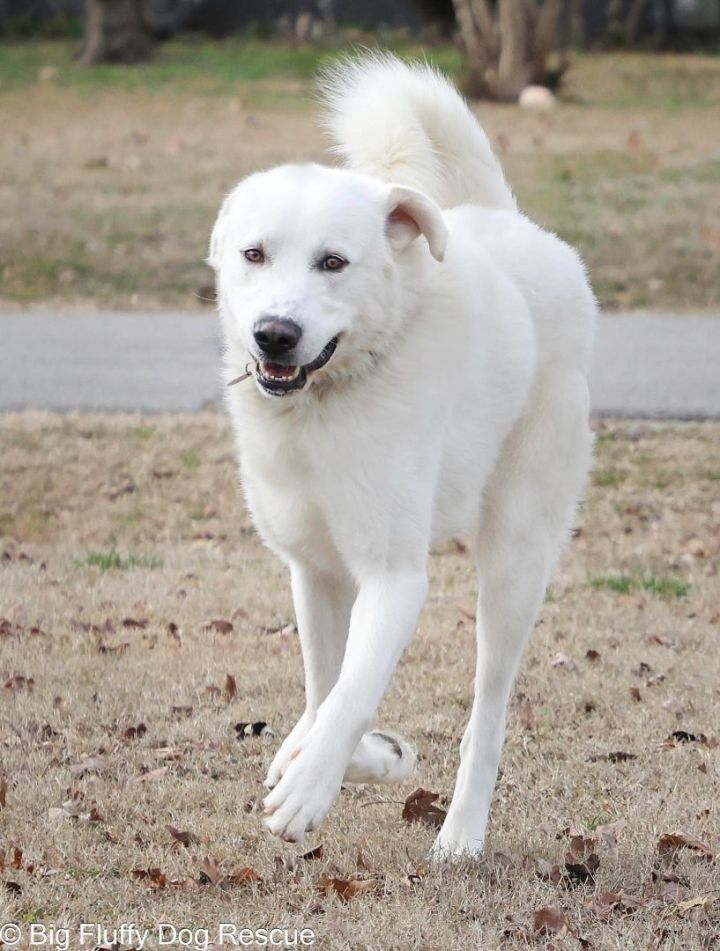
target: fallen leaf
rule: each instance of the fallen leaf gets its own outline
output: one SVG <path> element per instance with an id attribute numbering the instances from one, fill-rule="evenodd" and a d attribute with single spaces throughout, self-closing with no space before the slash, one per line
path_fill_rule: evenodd
<path id="1" fill-rule="evenodd" d="M 223 633 L 224 634 L 234 632 L 234 625 L 229 621 L 221 619 L 213 619 L 205 624 L 204 629 L 207 630 L 213 630 L 219 633 Z"/>
<path id="2" fill-rule="evenodd" d="M 615 913 L 622 915 L 632 914 L 648 905 L 648 900 L 625 894 L 623 890 L 615 892 L 605 890 L 593 897 L 585 906 L 585 911 L 602 919 L 607 919 Z"/>
<path id="3" fill-rule="evenodd" d="M 192 715 L 193 711 L 193 706 L 189 705 L 174 705 L 171 710 L 172 714 L 176 716 L 183 716 L 188 717 Z"/>
<path id="4" fill-rule="evenodd" d="M 538 859 L 536 863 L 536 875 L 543 881 L 547 881 L 554 884 L 558 884 L 565 879 L 565 874 L 559 864 L 543 859 Z"/>
<path id="5" fill-rule="evenodd" d="M 301 860 L 307 861 L 318 860 L 322 859 L 324 856 L 324 848 L 322 844 L 319 844 L 318 846 L 311 850 L 305 853 L 300 856 Z"/>
<path id="6" fill-rule="evenodd" d="M 225 688 L 224 688 L 226 696 L 230 700 L 234 699 L 237 693 L 237 687 L 235 677 L 228 673 L 226 676 Z"/>
<path id="7" fill-rule="evenodd" d="M 543 935 L 566 934 L 571 930 L 569 921 L 567 917 L 560 909 L 550 906 L 545 906 L 536 910 L 533 917 L 533 930 L 537 933 Z"/>
<path id="8" fill-rule="evenodd" d="M 639 687 L 635 686 L 630 686 L 629 690 L 631 698 L 636 702 L 641 702 L 642 698 L 641 693 Z"/>
<path id="9" fill-rule="evenodd" d="M 601 658 L 600 652 L 594 649 L 588 649 L 585 656 L 588 661 L 592 663 L 597 663 Z"/>
<path id="10" fill-rule="evenodd" d="M 418 788 L 406 798 L 402 813 L 402 818 L 409 823 L 420 821 L 438 828 L 443 822 L 447 814 L 445 810 L 433 804 L 439 799 L 439 794 L 431 792 Z"/>
<path id="11" fill-rule="evenodd" d="M 166 887 L 168 883 L 165 874 L 161 872 L 160 868 L 155 867 L 145 869 L 137 868 L 132 870 L 132 876 L 139 880 L 146 881 L 151 888 L 162 889 Z"/>
<path id="12" fill-rule="evenodd" d="M 571 836 L 570 847 L 565 856 L 565 868 L 571 880 L 584 883 L 594 881 L 594 875 L 600 864 L 599 856 L 593 851 L 597 841 L 593 838 L 581 835 Z"/>
<path id="13" fill-rule="evenodd" d="M 126 617 L 121 622 L 123 627 L 134 629 L 144 629 L 149 625 L 149 620 L 146 618 L 137 619 L 132 617 Z"/>
<path id="14" fill-rule="evenodd" d="M 173 838 L 182 845 L 187 848 L 194 842 L 197 841 L 195 836 L 190 831 L 181 831 L 171 825 L 166 825 L 166 829 Z"/>
<path id="15" fill-rule="evenodd" d="M 137 739 L 147 733 L 147 726 L 143 723 L 141 723 L 136 726 L 131 726 L 125 729 L 122 736 L 126 739 Z"/>
<path id="16" fill-rule="evenodd" d="M 0 809 L 5 808 L 7 803 L 6 804 L 6 799 L 8 787 L 6 780 L 0 780 Z"/>
<path id="17" fill-rule="evenodd" d="M 377 885 L 377 881 L 373 879 L 353 879 L 347 880 L 323 875 L 320 881 L 319 888 L 324 895 L 336 894 L 344 901 L 348 901 L 359 895 L 373 890 Z"/>
<path id="18" fill-rule="evenodd" d="M 708 861 L 713 861 L 715 856 L 713 850 L 705 843 L 693 836 L 680 833 L 674 834 L 664 834 L 659 837 L 657 845 L 659 855 L 664 858 L 674 858 L 680 849 L 686 848 L 698 853 L 700 857 Z"/>
<path id="19" fill-rule="evenodd" d="M 25 690 L 31 692 L 35 685 L 34 678 L 16 674 L 10 677 L 4 684 L 5 689 L 16 691 Z"/>
<path id="20" fill-rule="evenodd" d="M 695 909 L 701 908 L 706 913 L 712 910 L 714 905 L 720 902 L 720 892 L 716 892 L 694 897 L 678 903 L 678 913 L 682 915 Z"/>

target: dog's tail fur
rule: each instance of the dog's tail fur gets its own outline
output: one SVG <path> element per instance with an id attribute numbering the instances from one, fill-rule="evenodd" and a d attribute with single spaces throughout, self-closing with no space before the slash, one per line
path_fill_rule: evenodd
<path id="1" fill-rule="evenodd" d="M 516 202 L 486 135 L 453 85 L 435 69 L 425 64 L 408 65 L 392 55 L 371 53 L 330 66 L 320 76 L 320 89 L 324 110 L 324 124 L 334 144 L 334 149 L 352 169 L 423 191 L 444 209 L 468 202 L 494 208 L 515 210 Z"/>

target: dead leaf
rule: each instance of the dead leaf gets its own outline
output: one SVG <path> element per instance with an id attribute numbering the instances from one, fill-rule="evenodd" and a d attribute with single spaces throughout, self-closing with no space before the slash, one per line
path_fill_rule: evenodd
<path id="1" fill-rule="evenodd" d="M 147 733 L 147 726 L 142 722 L 136 726 L 130 726 L 123 731 L 123 737 L 126 739 L 137 739 Z"/>
<path id="2" fill-rule="evenodd" d="M 233 886 L 243 885 L 255 882 L 259 883 L 263 882 L 262 876 L 251 867 L 245 867 L 236 871 L 225 877 L 224 881 Z"/>
<path id="3" fill-rule="evenodd" d="M 631 698 L 636 702 L 641 702 L 642 698 L 641 693 L 639 687 L 635 686 L 630 686 L 629 690 Z"/>
<path id="4" fill-rule="evenodd" d="M 149 620 L 146 618 L 137 619 L 132 617 L 126 617 L 121 622 L 123 627 L 134 629 L 144 629 L 149 625 Z"/>
<path id="5" fill-rule="evenodd" d="M 7 803 L 6 804 L 6 799 L 8 787 L 6 780 L 0 780 L 0 809 L 5 808 Z"/>
<path id="6" fill-rule="evenodd" d="M 593 897 L 584 907 L 587 912 L 605 920 L 609 918 L 615 913 L 622 915 L 632 914 L 648 905 L 647 899 L 625 894 L 623 890 L 615 892 L 605 890 Z"/>
<path id="7" fill-rule="evenodd" d="M 565 879 L 565 874 L 559 864 L 543 859 L 538 859 L 536 863 L 536 875 L 543 881 L 547 881 L 554 884 L 558 884 Z"/>
<path id="8" fill-rule="evenodd" d="M 439 799 L 439 794 L 431 792 L 418 788 L 406 798 L 402 813 L 402 818 L 410 823 L 419 821 L 438 828 L 443 822 L 447 814 L 444 810 L 433 804 Z"/>
<path id="9" fill-rule="evenodd" d="M 26 690 L 30 692 L 34 689 L 35 682 L 33 677 L 27 677 L 17 674 L 12 676 L 5 682 L 4 687 L 7 689 L 15 691 Z"/>
<path id="10" fill-rule="evenodd" d="M 320 881 L 319 888 L 324 895 L 337 894 L 341 900 L 348 901 L 357 896 L 375 889 L 377 885 L 377 880 L 373 879 L 353 879 L 347 880 L 330 877 L 323 875 Z"/>
<path id="11" fill-rule="evenodd" d="M 149 886 L 156 889 L 164 889 L 168 883 L 166 875 L 157 867 L 144 869 L 138 868 L 132 870 L 132 876 L 139 880 L 146 881 Z"/>
<path id="12" fill-rule="evenodd" d="M 560 909 L 550 906 L 545 906 L 536 910 L 533 917 L 533 930 L 537 933 L 543 935 L 567 934 L 571 931 L 570 923 L 567 917 Z"/>
<path id="13" fill-rule="evenodd" d="M 691 898 L 678 903 L 678 914 L 683 915 L 699 908 L 706 913 L 710 912 L 715 904 L 720 902 L 720 892 L 715 892 L 704 895 Z"/>
<path id="14" fill-rule="evenodd" d="M 680 833 L 674 834 L 664 834 L 659 837 L 657 845 L 659 855 L 664 858 L 674 859 L 678 852 L 684 848 L 697 852 L 700 857 L 707 861 L 713 861 L 715 856 L 713 850 L 705 843 L 693 836 Z"/>
<path id="15" fill-rule="evenodd" d="M 195 836 L 190 831 L 181 831 L 171 825 L 166 825 L 166 829 L 171 836 L 178 842 L 186 848 L 188 848 L 193 842 L 197 841 Z"/>
<path id="16" fill-rule="evenodd" d="M 225 688 L 224 689 L 228 700 L 231 700 L 235 698 L 237 693 L 237 687 L 235 677 L 228 673 L 226 676 Z"/>
<path id="17" fill-rule="evenodd" d="M 324 847 L 321 843 L 317 847 L 305 853 L 300 856 L 301 860 L 306 861 L 321 860 L 324 856 Z"/>
<path id="18" fill-rule="evenodd" d="M 600 661 L 601 657 L 600 652 L 594 649 L 588 649 L 585 656 L 588 661 L 592 663 L 596 663 Z"/>
<path id="19" fill-rule="evenodd" d="M 189 705 L 174 705 L 171 709 L 172 714 L 176 716 L 183 716 L 188 717 L 192 715 L 193 711 L 193 706 Z"/>
<path id="20" fill-rule="evenodd" d="M 213 619 L 204 625 L 204 630 L 213 630 L 219 633 L 226 634 L 234 631 L 234 625 L 229 621 L 221 619 Z"/>
<path id="21" fill-rule="evenodd" d="M 582 883 L 594 881 L 594 875 L 600 864 L 599 856 L 593 851 L 597 841 L 592 837 L 588 837 L 581 835 L 571 836 L 570 847 L 565 856 L 565 868 L 571 880 Z"/>

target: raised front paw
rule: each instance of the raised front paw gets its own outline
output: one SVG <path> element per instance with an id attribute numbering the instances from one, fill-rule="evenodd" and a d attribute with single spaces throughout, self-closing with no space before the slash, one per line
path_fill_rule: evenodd
<path id="1" fill-rule="evenodd" d="M 277 785 L 292 759 L 293 754 L 297 751 L 313 724 L 313 719 L 306 711 L 299 720 L 285 739 L 278 750 L 269 768 L 264 784 L 266 788 L 272 789 Z"/>
<path id="2" fill-rule="evenodd" d="M 266 817 L 265 824 L 271 833 L 289 842 L 302 842 L 306 832 L 316 828 L 322 822 L 340 791 L 345 765 L 343 761 L 331 763 L 329 755 L 312 744 L 306 744 L 291 759 L 278 783 L 264 800 Z"/>

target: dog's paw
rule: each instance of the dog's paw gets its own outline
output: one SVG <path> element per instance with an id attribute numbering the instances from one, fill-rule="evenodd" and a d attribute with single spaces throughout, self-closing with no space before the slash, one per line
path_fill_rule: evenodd
<path id="1" fill-rule="evenodd" d="M 289 842 L 302 842 L 306 833 L 316 828 L 323 820 L 340 792 L 344 769 L 329 763 L 327 754 L 318 753 L 313 745 L 307 745 L 293 756 L 278 783 L 264 800 L 266 826 L 271 833 Z"/>
<path id="2" fill-rule="evenodd" d="M 429 856 L 431 862 L 436 863 L 455 861 L 479 859 L 483 851 L 485 835 L 485 829 L 478 826 L 472 822 L 455 821 L 449 814 L 431 848 Z"/>
<path id="3" fill-rule="evenodd" d="M 403 781 L 412 775 L 417 764 L 417 755 L 415 749 L 401 737 L 394 734 L 377 731 L 372 731 L 364 735 L 357 747 L 345 772 L 344 781 L 355 783 L 393 783 Z"/>
<path id="4" fill-rule="evenodd" d="M 263 786 L 271 790 L 277 785 L 292 759 L 293 754 L 299 748 L 312 726 L 312 719 L 306 712 L 295 725 L 280 746 L 268 770 Z"/>

